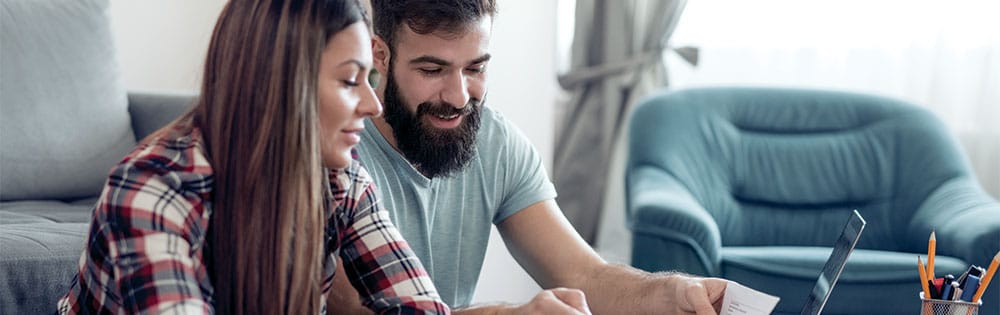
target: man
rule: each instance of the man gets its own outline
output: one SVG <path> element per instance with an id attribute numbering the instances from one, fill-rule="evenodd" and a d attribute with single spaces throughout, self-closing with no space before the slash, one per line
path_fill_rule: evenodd
<path id="1" fill-rule="evenodd" d="M 485 106 L 488 48 L 495 11 L 494 0 L 373 0 L 373 51 L 376 70 L 381 74 L 376 92 L 385 105 L 384 115 L 367 121 L 358 150 L 359 157 L 377 183 L 394 222 L 428 270 L 443 299 L 461 314 L 590 314 L 643 314 L 647 313 L 714 314 L 721 303 L 726 280 L 697 278 L 673 273 L 650 274 L 625 266 L 607 264 L 581 239 L 562 214 L 554 200 L 556 194 L 537 153 L 524 136 L 498 113 Z M 525 305 L 469 306 L 484 257 L 491 225 L 495 223 L 515 259 L 545 290 Z M 349 303 L 358 308 L 357 298 L 343 293 L 353 291 L 339 271 L 330 309 L 335 313 L 351 311 Z"/>

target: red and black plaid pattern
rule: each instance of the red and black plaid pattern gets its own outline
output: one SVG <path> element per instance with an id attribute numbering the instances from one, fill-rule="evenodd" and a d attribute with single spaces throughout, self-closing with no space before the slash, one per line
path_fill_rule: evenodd
<path id="1" fill-rule="evenodd" d="M 172 134 L 144 141 L 112 170 L 100 199 L 95 206 L 87 243 L 79 262 L 78 274 L 73 278 L 69 293 L 58 301 L 58 314 L 115 313 L 213 313 L 212 284 L 202 257 L 211 211 L 212 169 L 206 158 L 200 133 L 196 128 L 186 133 L 175 130 Z M 376 198 L 374 185 L 366 171 L 355 161 L 347 169 L 330 171 L 329 209 L 334 209 L 327 224 L 327 259 L 324 265 L 323 301 L 332 283 L 336 255 L 341 256 L 348 277 L 361 295 L 364 304 L 380 314 L 449 314 L 449 310 L 438 295 L 426 271 L 392 224 Z"/>

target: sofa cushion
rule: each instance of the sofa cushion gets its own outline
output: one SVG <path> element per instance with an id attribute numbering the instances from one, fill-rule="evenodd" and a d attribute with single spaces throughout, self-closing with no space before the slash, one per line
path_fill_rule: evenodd
<path id="1" fill-rule="evenodd" d="M 5 200 L 42 199 L 65 199 L 98 194 L 111 166 L 121 159 L 135 144 L 127 107 L 126 92 L 117 61 L 110 25 L 108 0 L 3 0 L 0 22 L 0 66 L 3 70 L 0 80 L 0 133 L 4 136 L 0 149 L 0 173 L 4 174 L 0 186 L 0 199 Z"/>
<path id="2" fill-rule="evenodd" d="M 0 226 L 7 226 L 19 224 L 48 223 L 87 223 L 91 220 L 93 211 L 97 198 L 95 197 L 71 202 L 51 201 L 35 201 L 37 200 L 26 201 L 0 202 Z"/>
<path id="3" fill-rule="evenodd" d="M 32 201 L 0 202 L 0 253 L 0 305 L 0 314 L 41 314 L 54 312 L 56 300 L 68 291 L 86 240 L 86 235 L 95 201 L 95 197 L 71 202 L 45 201 Z"/>
<path id="4" fill-rule="evenodd" d="M 0 249 L 3 253 L 0 257 L 0 314 L 52 314 L 55 310 L 57 300 L 68 291 L 77 269 L 77 265 L 84 247 L 89 223 L 46 223 L 6 224 L 4 219 L 0 219 L 0 227 L 3 231 L 0 235 Z M 0 212 L 0 217 L 10 213 Z"/>

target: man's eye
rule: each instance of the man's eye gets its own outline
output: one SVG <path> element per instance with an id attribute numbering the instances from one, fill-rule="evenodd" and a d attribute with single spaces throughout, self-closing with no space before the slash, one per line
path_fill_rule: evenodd
<path id="1" fill-rule="evenodd" d="M 480 66 L 469 67 L 471 68 L 466 68 L 466 72 L 467 71 L 474 73 L 481 73 L 485 72 L 486 67 L 483 65 L 478 65 Z"/>
<path id="2" fill-rule="evenodd" d="M 431 75 L 432 74 L 437 74 L 443 71 L 442 70 L 441 68 L 419 68 L 419 71 L 425 74 Z"/>

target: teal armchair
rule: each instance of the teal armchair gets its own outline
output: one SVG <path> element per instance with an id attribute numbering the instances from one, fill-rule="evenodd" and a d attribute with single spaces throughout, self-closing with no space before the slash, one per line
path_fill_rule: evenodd
<path id="1" fill-rule="evenodd" d="M 629 227 L 633 234 L 632 265 L 648 271 L 674 270 L 694 274 L 726 278 L 782 298 L 774 313 L 798 313 L 851 210 L 858 209 L 868 224 L 823 313 L 828 314 L 918 314 L 920 287 L 915 257 L 927 255 L 927 240 L 933 229 L 937 238 L 936 275 L 961 274 L 971 263 L 985 267 L 1000 247 L 1000 203 L 983 192 L 960 149 L 941 122 L 925 110 L 898 100 L 854 93 L 799 89 L 718 87 L 670 91 L 648 98 L 637 107 L 630 125 L 626 174 L 626 198 Z M 1000 285 L 988 289 L 980 315 L 1000 315 Z"/>

